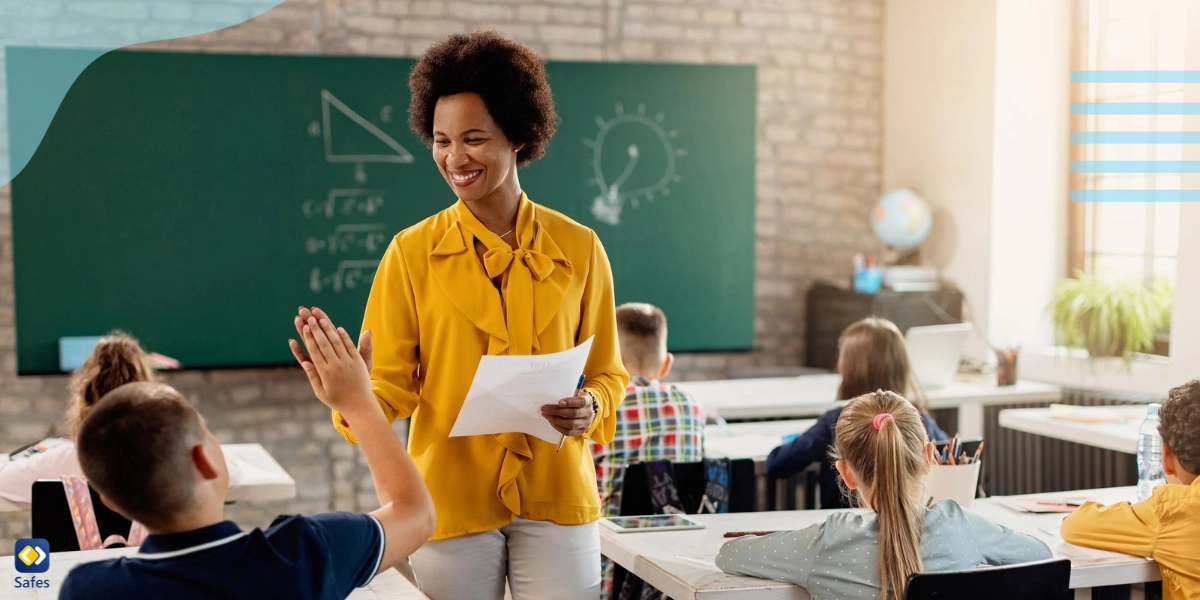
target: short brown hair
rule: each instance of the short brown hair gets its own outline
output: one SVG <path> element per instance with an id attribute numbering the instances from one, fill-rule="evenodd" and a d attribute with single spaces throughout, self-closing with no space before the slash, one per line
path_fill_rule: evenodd
<path id="1" fill-rule="evenodd" d="M 1159 413 L 1159 431 L 1164 443 L 1174 452 L 1184 470 L 1192 474 L 1200 474 L 1200 380 L 1192 380 L 1168 391 L 1168 398 L 1162 403 Z"/>
<path id="2" fill-rule="evenodd" d="M 844 330 L 839 340 L 839 354 L 837 370 L 841 378 L 837 395 L 839 401 L 847 400 L 880 390 L 890 391 L 905 397 L 922 413 L 928 412 L 924 395 L 914 376 L 904 337 L 897 326 L 887 319 L 871 316 L 854 323 Z"/>
<path id="3" fill-rule="evenodd" d="M 89 482 L 114 505 L 122 515 L 153 528 L 160 527 L 191 507 L 194 501 L 192 447 L 205 441 L 200 416 L 181 394 L 170 386 L 160 383 L 138 382 L 124 385 L 106 394 L 82 421 L 76 440 L 81 467 Z"/>
<path id="4" fill-rule="evenodd" d="M 156 380 L 149 358 L 136 339 L 121 331 L 113 331 L 98 341 L 89 357 L 72 374 L 69 386 L 71 398 L 66 416 L 67 426 L 71 432 L 75 432 L 91 407 L 107 393 L 127 383 Z"/>
<path id="5" fill-rule="evenodd" d="M 554 101 L 542 60 L 534 51 L 494 30 L 484 30 L 465 34 L 453 34 L 427 49 L 414 67 L 409 78 L 410 93 L 409 122 L 413 132 L 429 146 L 433 143 L 433 117 L 438 98 L 463 93 L 476 93 L 481 97 L 489 113 L 511 143 L 523 146 L 517 153 L 517 165 L 523 167 L 543 156 L 545 147 L 553 136 L 559 120 L 554 108 Z"/>
<path id="6" fill-rule="evenodd" d="M 628 369 L 643 370 L 659 368 L 666 359 L 667 321 L 664 312 L 657 307 L 644 303 L 626 303 L 616 308 L 616 318 L 622 359 Z"/>

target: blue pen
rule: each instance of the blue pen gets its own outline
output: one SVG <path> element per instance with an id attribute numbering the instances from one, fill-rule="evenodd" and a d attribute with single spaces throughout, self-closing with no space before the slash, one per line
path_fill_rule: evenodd
<path id="1" fill-rule="evenodd" d="M 575 395 L 577 396 L 580 390 L 581 390 L 586 378 L 585 374 L 581 374 L 578 381 L 575 391 Z M 558 445 L 556 449 L 556 453 L 560 451 L 565 441 L 566 436 L 563 434 Z"/>

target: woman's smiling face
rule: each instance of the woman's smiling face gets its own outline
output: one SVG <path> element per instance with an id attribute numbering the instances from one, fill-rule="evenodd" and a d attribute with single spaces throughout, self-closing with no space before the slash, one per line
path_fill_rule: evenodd
<path id="1" fill-rule="evenodd" d="M 521 148 L 511 143 L 493 119 L 481 97 L 475 93 L 460 93 L 439 98 L 435 107 L 433 121 L 433 156 L 439 170 L 458 198 L 470 202 L 482 200 L 502 189 L 514 194 L 520 193 L 516 178 L 517 153 Z"/>

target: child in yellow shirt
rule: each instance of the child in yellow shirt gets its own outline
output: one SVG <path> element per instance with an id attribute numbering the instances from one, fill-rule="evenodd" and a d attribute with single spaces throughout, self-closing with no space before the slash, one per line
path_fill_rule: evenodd
<path id="1" fill-rule="evenodd" d="M 1171 390 L 1159 413 L 1159 430 L 1163 440 L 1162 461 L 1168 484 L 1156 487 L 1151 497 L 1136 504 L 1126 502 L 1105 506 L 1088 502 L 1063 521 L 1061 537 L 1069 543 L 1152 558 L 1160 565 L 1164 600 L 1200 600 L 1200 463 L 1200 380 L 1193 380 Z"/>

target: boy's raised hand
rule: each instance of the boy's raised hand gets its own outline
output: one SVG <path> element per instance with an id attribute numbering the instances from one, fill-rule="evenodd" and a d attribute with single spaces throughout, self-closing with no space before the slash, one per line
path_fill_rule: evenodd
<path id="1" fill-rule="evenodd" d="M 303 347 L 294 340 L 289 340 L 289 346 L 308 377 L 316 396 L 329 407 L 343 413 L 364 406 L 377 406 L 371 387 L 369 371 L 366 361 L 345 330 L 335 326 L 324 312 L 316 308 L 310 311 L 302 307 L 300 313 L 294 321 L 303 341 Z M 369 354 L 369 334 L 364 334 L 363 349 Z"/>

